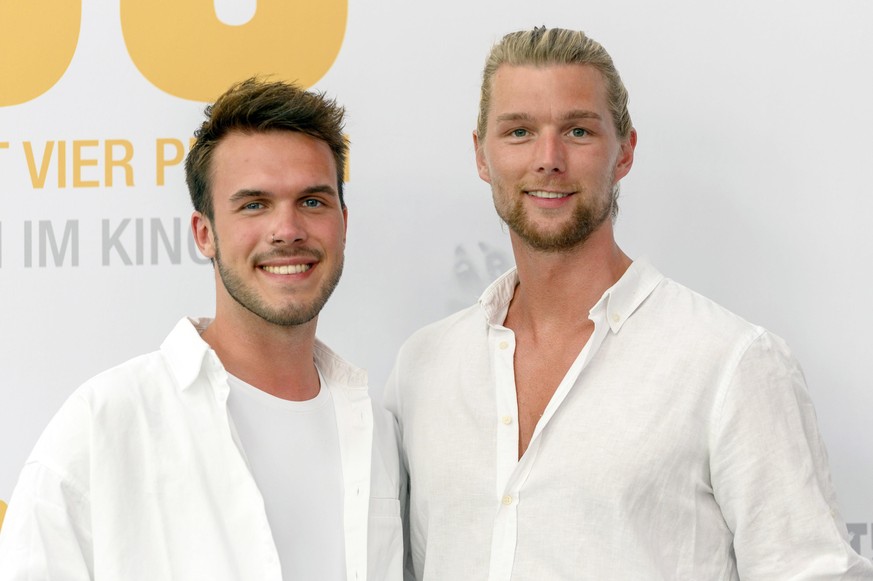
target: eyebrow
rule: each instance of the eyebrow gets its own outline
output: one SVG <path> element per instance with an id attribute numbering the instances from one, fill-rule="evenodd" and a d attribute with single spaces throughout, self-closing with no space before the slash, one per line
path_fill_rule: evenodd
<path id="1" fill-rule="evenodd" d="M 561 121 L 575 120 L 580 119 L 587 119 L 602 120 L 602 116 L 594 111 L 586 110 L 571 110 L 560 117 Z M 516 121 L 525 121 L 529 122 L 534 120 L 533 116 L 526 113 L 505 113 L 507 114 L 498 115 L 496 119 L 497 122 Z"/>
<path id="2" fill-rule="evenodd" d="M 564 120 L 587 119 L 602 120 L 602 116 L 594 111 L 586 110 L 572 110 L 562 116 L 561 119 Z"/>
<path id="3" fill-rule="evenodd" d="M 230 196 L 229 200 L 233 205 L 248 199 L 263 197 L 270 197 L 274 196 L 271 192 L 257 189 L 241 189 Z M 318 184 L 305 188 L 301 193 L 305 195 L 320 193 L 332 195 L 338 195 L 336 189 L 332 186 L 328 184 Z"/>
<path id="4" fill-rule="evenodd" d="M 497 115 L 496 122 L 511 121 L 531 121 L 534 119 L 531 115 L 524 113 L 509 113 L 505 114 Z"/>
<path id="5" fill-rule="evenodd" d="M 235 204 L 236 203 L 248 199 L 259 197 L 268 196 L 268 193 L 260 190 L 243 189 L 234 193 L 229 199 L 230 202 Z"/>

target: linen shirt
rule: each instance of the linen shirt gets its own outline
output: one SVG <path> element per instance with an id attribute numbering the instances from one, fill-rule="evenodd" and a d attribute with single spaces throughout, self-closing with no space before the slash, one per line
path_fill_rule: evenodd
<path id="1" fill-rule="evenodd" d="M 513 332 L 502 325 L 519 278 L 513 269 L 487 288 L 477 305 L 418 331 L 402 347 L 385 392 L 385 404 L 400 419 L 402 455 L 409 471 L 411 557 L 415 578 L 427 580 L 690 580 L 873 579 L 873 565 L 853 551 L 837 508 L 825 452 L 801 370 L 782 340 L 668 279 L 647 264 L 638 260 L 589 312 L 596 329 L 551 398 L 522 457 L 518 458 L 518 415 L 513 366 L 515 340 Z"/>
<path id="2" fill-rule="evenodd" d="M 228 376 L 216 355 L 198 334 L 210 321 L 182 319 L 156 352 L 136 358 L 88 381 L 72 395 L 49 424 L 26 463 L 10 501 L 0 538 L 0 580 L 62 580 L 153 581 L 158 579 L 282 581 L 278 555 L 265 512 L 264 503 L 241 448 L 227 410 Z M 367 390 L 366 373 L 346 363 L 317 341 L 314 360 L 333 394 L 342 462 L 344 494 L 344 534 L 347 580 L 394 580 L 402 578 L 402 539 L 399 496 L 402 480 L 394 422 L 387 413 L 374 411 Z"/>

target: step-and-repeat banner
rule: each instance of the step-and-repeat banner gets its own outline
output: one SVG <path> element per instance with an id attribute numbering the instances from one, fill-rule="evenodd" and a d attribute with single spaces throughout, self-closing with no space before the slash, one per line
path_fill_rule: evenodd
<path id="1" fill-rule="evenodd" d="M 630 109 L 640 137 L 635 166 L 623 185 L 618 241 L 631 256 L 646 256 L 663 272 L 786 338 L 803 364 L 829 451 L 836 488 L 855 548 L 873 556 L 872 343 L 873 173 L 873 4 L 868 0 L 737 0 L 726 2 L 619 0 L 499 0 L 434 2 L 318 0 L 11 0 L 0 2 L 0 500 L 0 520 L 25 457 L 56 408 L 85 378 L 135 355 L 155 349 L 180 316 L 211 314 L 214 309 L 212 267 L 198 254 L 189 234 L 190 208 L 181 165 L 204 106 L 231 83 L 254 74 L 270 74 L 329 92 L 347 106 L 352 147 L 347 198 L 350 218 L 346 273 L 320 320 L 320 336 L 351 361 L 370 369 L 373 391 L 379 396 L 399 344 L 416 328 L 473 302 L 485 285 L 512 264 L 508 236 L 495 216 L 488 187 L 476 176 L 471 136 L 475 123 L 481 64 L 490 45 L 506 32 L 541 24 L 583 29 L 609 49 L 631 93 Z"/>

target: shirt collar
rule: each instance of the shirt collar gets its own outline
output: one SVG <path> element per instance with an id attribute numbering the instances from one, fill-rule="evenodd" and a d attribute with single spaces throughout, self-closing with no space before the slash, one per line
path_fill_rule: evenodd
<path id="1" fill-rule="evenodd" d="M 589 312 L 591 319 L 601 318 L 604 313 L 612 331 L 617 332 L 625 322 L 638 308 L 664 278 L 645 258 L 634 261 L 618 281 L 605 292 Z M 518 282 L 517 268 L 513 267 L 493 282 L 480 296 L 479 303 L 489 324 L 502 324 Z"/>
<path id="2" fill-rule="evenodd" d="M 179 389 L 183 391 L 192 385 L 199 376 L 210 368 L 221 375 L 227 374 L 216 354 L 200 335 L 213 320 L 209 318 L 186 318 L 180 320 L 161 345 L 161 351 L 177 380 Z M 367 372 L 346 362 L 316 337 L 314 349 L 314 360 L 317 368 L 330 384 L 352 388 L 366 389 L 368 384 Z"/>
<path id="3" fill-rule="evenodd" d="M 317 368 L 330 384 L 356 389 L 367 389 L 368 383 L 368 375 L 366 370 L 354 366 L 347 362 L 316 338 L 314 348 L 314 359 Z"/>
<path id="4" fill-rule="evenodd" d="M 645 258 L 635 260 L 623 275 L 613 286 L 606 290 L 601 298 L 588 313 L 593 320 L 595 316 L 605 312 L 607 322 L 614 333 L 618 332 L 623 324 L 627 321 L 664 278 Z"/>
<path id="5" fill-rule="evenodd" d="M 504 321 L 508 308 L 518 283 L 517 267 L 513 267 L 489 285 L 479 298 L 479 303 L 489 323 L 499 325 Z"/>
<path id="6" fill-rule="evenodd" d="M 161 345 L 161 351 L 177 381 L 179 389 L 184 391 L 194 383 L 207 364 L 216 365 L 223 370 L 215 354 L 206 342 L 201 338 L 200 334 L 211 322 L 210 318 L 186 318 L 179 321 Z"/>

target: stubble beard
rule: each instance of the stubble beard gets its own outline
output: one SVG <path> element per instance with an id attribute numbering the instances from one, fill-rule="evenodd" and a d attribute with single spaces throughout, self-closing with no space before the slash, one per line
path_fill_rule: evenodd
<path id="1" fill-rule="evenodd" d="M 344 254 L 339 254 L 339 260 L 323 282 L 319 293 L 308 305 L 295 302 L 277 308 L 268 305 L 256 291 L 245 283 L 239 275 L 222 261 L 219 242 L 216 236 L 215 243 L 215 264 L 223 284 L 229 295 L 241 306 L 268 323 L 286 327 L 302 325 L 311 321 L 318 315 L 335 289 L 341 277 L 344 263 Z M 299 256 L 301 252 L 285 252 L 277 251 L 270 256 L 280 257 Z M 304 254 L 320 261 L 322 254 L 314 250 L 307 250 Z"/>
<path id="2" fill-rule="evenodd" d="M 588 196 L 587 191 L 577 185 L 574 196 L 590 197 L 582 203 L 577 202 L 570 219 L 557 230 L 547 231 L 539 227 L 531 221 L 523 202 L 526 195 L 520 190 L 513 194 L 512 202 L 506 206 L 495 204 L 498 215 L 516 235 L 536 250 L 544 252 L 561 252 L 580 246 L 611 216 L 614 195 L 612 189 L 608 184 L 604 184 L 605 191 L 598 192 L 596 196 Z M 495 184 L 495 194 L 499 190 L 503 190 L 505 185 Z M 498 196 L 505 196 L 503 192 Z"/>

